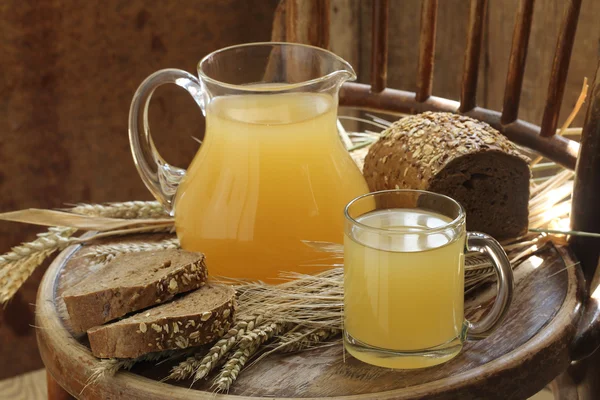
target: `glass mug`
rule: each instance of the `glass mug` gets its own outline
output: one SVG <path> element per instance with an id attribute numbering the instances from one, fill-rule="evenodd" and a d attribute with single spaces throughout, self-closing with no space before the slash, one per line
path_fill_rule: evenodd
<path id="1" fill-rule="evenodd" d="M 176 233 L 183 249 L 205 253 L 211 275 L 274 282 L 281 270 L 313 273 L 327 268 L 319 251 L 305 245 L 304 240 L 342 243 L 344 220 L 341 212 L 350 199 L 368 192 L 367 184 L 339 138 L 336 125 L 339 88 L 345 81 L 357 78 L 351 66 L 335 54 L 320 48 L 299 44 L 267 42 L 239 45 L 212 52 L 198 63 L 198 78 L 182 70 L 170 69 L 155 72 L 141 84 L 132 101 L 129 119 L 129 137 L 134 161 L 146 186 L 175 218 Z M 157 87 L 171 82 L 185 89 L 194 99 L 206 117 L 206 129 L 204 141 L 187 171 L 170 165 L 164 161 L 153 144 L 148 124 L 148 106 L 152 93 Z"/>
<path id="2" fill-rule="evenodd" d="M 481 339 L 490 334 L 504 318 L 511 302 L 513 290 L 513 276 L 509 260 L 498 242 L 486 234 L 466 232 L 464 208 L 448 196 L 417 190 L 388 190 L 363 195 L 351 201 L 345 209 L 344 270 L 344 344 L 348 352 L 358 359 L 377 366 L 404 369 L 428 367 L 448 361 L 459 353 L 466 339 Z M 464 320 L 464 249 L 488 254 L 498 276 L 497 297 L 490 312 L 475 324 Z"/>

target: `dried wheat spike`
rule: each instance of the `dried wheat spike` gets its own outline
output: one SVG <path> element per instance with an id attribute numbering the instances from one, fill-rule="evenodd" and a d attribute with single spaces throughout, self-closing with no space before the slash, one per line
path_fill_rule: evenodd
<path id="1" fill-rule="evenodd" d="M 154 361 L 183 354 L 181 351 L 168 350 L 166 351 L 149 353 L 134 359 L 117 359 L 119 358 L 103 359 L 99 360 L 98 364 L 93 369 L 93 371 L 88 380 L 86 387 L 94 384 L 102 378 L 114 376 L 119 370 L 129 370 L 137 363 L 147 361 Z"/>
<path id="2" fill-rule="evenodd" d="M 49 250 L 62 249 L 68 246 L 71 242 L 68 238 L 77 230 L 73 228 L 57 227 L 50 227 L 47 232 L 38 234 L 38 239 L 31 242 L 24 243 L 19 246 L 13 247 L 10 252 L 0 256 L 0 269 L 5 265 L 18 261 L 45 250 Z"/>
<path id="3" fill-rule="evenodd" d="M 263 315 L 255 315 L 253 316 L 238 316 L 235 326 L 230 329 L 224 336 L 211 347 L 207 353 L 200 353 L 188 358 L 172 368 L 170 373 L 166 380 L 183 380 L 194 376 L 194 382 L 203 378 L 211 372 L 229 351 L 241 338 L 247 330 L 251 330 L 255 327 L 263 323 Z"/>
<path id="4" fill-rule="evenodd" d="M 223 358 L 244 336 L 246 332 L 254 330 L 263 323 L 264 319 L 262 313 L 250 316 L 245 316 L 238 317 L 235 326 L 226 333 L 208 352 L 195 366 L 194 375 L 194 381 L 204 378 L 210 373 Z M 178 379 L 185 379 L 191 375 L 186 376 Z"/>
<path id="5" fill-rule="evenodd" d="M 100 262 L 105 261 L 109 261 L 117 255 L 125 253 L 161 250 L 180 248 L 179 240 L 177 238 L 173 238 L 158 242 L 137 242 L 101 245 L 93 247 L 90 253 L 86 254 L 86 257 L 91 257 L 95 261 Z"/>
<path id="6" fill-rule="evenodd" d="M 226 392 L 237 378 L 240 372 L 247 362 L 259 349 L 263 344 L 275 336 L 284 332 L 289 328 L 289 324 L 273 322 L 254 329 L 252 336 L 247 334 L 244 337 L 251 337 L 251 340 L 239 343 L 237 349 L 225 364 L 213 382 L 213 387 L 216 392 Z"/>
<path id="7" fill-rule="evenodd" d="M 170 374 L 164 380 L 183 380 L 191 377 L 198 368 L 205 353 L 197 353 L 187 358 L 172 368 Z"/>
<path id="8" fill-rule="evenodd" d="M 326 328 L 317 329 L 309 327 L 303 327 L 302 329 L 295 331 L 290 331 L 283 335 L 281 337 L 279 341 L 276 345 L 276 350 L 289 353 L 316 347 L 314 346 L 340 334 L 341 330 Z"/>
<path id="9" fill-rule="evenodd" d="M 111 218 L 136 219 L 165 218 L 170 216 L 162 205 L 156 201 L 129 201 L 129 202 L 98 204 L 79 204 L 69 210 L 74 213 L 95 216 L 99 216 Z"/>
<path id="10" fill-rule="evenodd" d="M 8 302 L 16 293 L 23 284 L 41 263 L 50 255 L 57 250 L 60 250 L 68 246 L 72 241 L 68 238 L 77 231 L 72 228 L 66 228 L 50 227 L 48 232 L 39 234 L 36 240 L 13 248 L 12 251 L 0 257 L 0 304 Z"/>

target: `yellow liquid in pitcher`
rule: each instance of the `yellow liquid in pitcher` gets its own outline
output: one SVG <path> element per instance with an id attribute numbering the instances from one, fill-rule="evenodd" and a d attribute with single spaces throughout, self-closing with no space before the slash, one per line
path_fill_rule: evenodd
<path id="1" fill-rule="evenodd" d="M 312 273 L 326 269 L 334 261 L 322 259 L 325 255 L 304 244 L 303 240 L 343 243 L 343 208 L 351 199 L 369 191 L 366 183 L 338 137 L 336 127 L 337 105 L 332 97 L 324 94 L 292 93 L 288 94 L 264 94 L 218 97 L 208 105 L 206 113 L 206 138 L 178 190 L 175 205 L 176 232 L 184 249 L 206 253 L 208 270 L 211 275 L 275 282 L 280 271 L 295 271 Z"/>
<path id="2" fill-rule="evenodd" d="M 434 234 L 424 235 L 423 229 L 448 225 L 452 221 L 443 215 L 415 209 L 393 209 L 372 212 L 360 217 L 358 221 L 371 227 L 394 229 L 411 234 L 394 235 L 353 227 L 350 236 L 346 236 L 344 260 L 345 267 L 345 293 L 344 326 L 346 331 L 357 343 L 351 344 L 345 335 L 346 348 L 353 356 L 368 363 L 391 368 L 418 368 L 438 364 L 451 358 L 459 352 L 462 344 L 459 338 L 463 329 L 464 265 L 464 233 L 447 230 Z M 395 352 L 408 354 L 412 351 L 424 350 L 452 343 L 453 348 L 442 357 L 394 356 Z M 369 351 L 368 346 L 391 351 Z"/>

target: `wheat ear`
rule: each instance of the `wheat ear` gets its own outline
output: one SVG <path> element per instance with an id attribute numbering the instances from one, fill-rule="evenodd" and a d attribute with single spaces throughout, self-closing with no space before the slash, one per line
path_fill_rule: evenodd
<path id="1" fill-rule="evenodd" d="M 86 387 L 94 384 L 104 377 L 111 377 L 121 370 L 129 370 L 137 363 L 147 361 L 154 361 L 182 354 L 183 352 L 179 350 L 165 350 L 167 351 L 149 353 L 134 359 L 122 359 L 116 358 L 106 359 L 102 359 L 95 365 L 83 391 Z"/>
<path id="2" fill-rule="evenodd" d="M 73 228 L 57 227 L 50 227 L 47 232 L 38 234 L 38 239 L 31 242 L 24 243 L 19 246 L 13 247 L 9 253 L 0 256 L 0 268 L 8 264 L 25 259 L 32 255 L 45 250 L 52 250 L 66 248 L 71 242 L 67 239 L 77 230 Z"/>
<path id="3" fill-rule="evenodd" d="M 5 303 L 9 301 L 40 264 L 50 255 L 57 250 L 61 250 L 70 244 L 69 237 L 77 231 L 74 228 L 52 227 L 45 233 L 38 234 L 38 239 L 13 248 L 10 252 L 0 257 L 0 303 Z"/>
<path id="4" fill-rule="evenodd" d="M 227 392 L 249 359 L 254 355 L 263 344 L 275 336 L 284 332 L 289 326 L 289 324 L 273 322 L 254 329 L 254 330 L 245 334 L 240 342 L 236 351 L 231 356 L 225 364 L 213 382 L 213 387 L 216 392 Z"/>
<path id="5" fill-rule="evenodd" d="M 325 328 L 317 329 L 310 327 L 305 327 L 299 330 L 287 332 L 287 333 L 281 336 L 280 340 L 276 344 L 275 350 L 285 352 L 296 352 L 314 347 L 314 346 L 340 334 L 341 330 L 333 328 Z"/>
<path id="6" fill-rule="evenodd" d="M 156 201 L 130 201 L 128 202 L 111 203 L 101 204 L 79 204 L 67 210 L 74 213 L 95 216 L 99 216 L 111 218 L 136 219 L 159 218 L 169 217 L 169 215 L 162 205 Z"/>
<path id="7" fill-rule="evenodd" d="M 262 312 L 254 315 L 243 317 L 238 317 L 235 326 L 226 333 L 208 352 L 203 358 L 192 365 L 194 372 L 194 381 L 200 380 L 208 375 L 231 349 L 241 340 L 248 331 L 251 331 L 262 324 L 264 320 Z M 180 377 L 174 379 L 184 379 L 191 376 L 191 374 L 185 376 L 180 373 Z M 176 366 L 174 370 L 178 367 Z"/>
<path id="8" fill-rule="evenodd" d="M 126 253 L 172 249 L 180 248 L 179 239 L 174 238 L 158 242 L 136 242 L 116 244 L 99 245 L 94 247 L 89 253 L 84 256 L 89 257 L 98 262 L 109 261 L 117 255 Z"/>
<path id="9" fill-rule="evenodd" d="M 243 337 L 247 330 L 251 330 L 263 323 L 263 315 L 256 315 L 254 316 L 239 317 L 235 325 L 218 341 L 209 349 L 207 353 L 198 353 L 193 356 L 188 358 L 172 368 L 170 374 L 164 380 L 183 380 L 194 376 L 194 381 L 201 379 L 208 375 L 216 366 L 236 343 Z"/>

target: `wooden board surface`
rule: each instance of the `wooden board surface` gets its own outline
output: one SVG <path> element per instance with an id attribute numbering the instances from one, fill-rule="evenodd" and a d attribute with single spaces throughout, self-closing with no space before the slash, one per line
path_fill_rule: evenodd
<path id="1" fill-rule="evenodd" d="M 10 379 L 0 380 L 0 399 L 13 400 L 47 400 L 46 383 L 46 370 L 40 370 L 21 375 Z"/>
<path id="2" fill-rule="evenodd" d="M 502 399 L 525 398 L 536 393 L 569 364 L 567 345 L 571 340 L 578 315 L 577 304 L 578 279 L 576 268 L 565 269 L 564 256 L 570 264 L 568 254 L 553 247 L 547 247 L 517 269 L 515 299 L 505 323 L 486 340 L 467 343 L 463 352 L 455 359 L 443 365 L 415 371 L 396 371 L 368 366 L 348 356 L 344 362 L 341 345 L 290 355 L 272 356 L 244 372 L 229 394 L 257 398 L 313 398 L 351 396 L 362 399 L 415 399 L 427 395 L 434 399 L 471 398 Z M 74 284 L 95 268 L 75 248 L 56 259 L 44 280 L 38 298 L 38 338 L 42 356 L 50 373 L 73 394 L 80 394 L 96 361 L 83 341 L 74 339 L 68 331 L 68 319 L 59 296 L 65 288 Z M 173 399 L 211 398 L 209 381 L 201 382 L 188 391 L 190 382 L 181 382 L 178 387 L 155 381 L 165 376 L 170 365 L 163 364 L 159 369 L 143 363 L 130 373 L 120 373 L 114 378 L 100 381 L 97 385 L 86 388 L 80 398 L 93 399 L 106 398 L 112 393 L 129 393 L 132 399 L 159 399 L 161 391 L 169 390 Z M 488 290 L 467 299 L 471 317 L 487 308 L 493 299 Z"/>
<path id="3" fill-rule="evenodd" d="M 0 399 L 21 400 L 47 400 L 48 398 L 46 391 L 46 370 L 39 370 L 0 381 Z M 553 400 L 554 398 L 552 394 L 549 390 L 543 390 L 532 397 L 528 400 Z"/>

